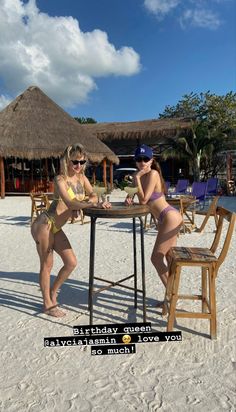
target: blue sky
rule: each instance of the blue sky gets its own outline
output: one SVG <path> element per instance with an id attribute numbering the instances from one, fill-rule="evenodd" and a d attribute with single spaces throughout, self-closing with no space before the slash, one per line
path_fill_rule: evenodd
<path id="1" fill-rule="evenodd" d="M 73 116 L 92 117 L 100 122 L 131 121 L 157 118 L 167 105 L 175 105 L 184 94 L 209 91 L 221 95 L 236 90 L 236 0 L 35 0 L 0 0 L 0 109 L 31 85 L 37 85 L 49 96 Z"/>

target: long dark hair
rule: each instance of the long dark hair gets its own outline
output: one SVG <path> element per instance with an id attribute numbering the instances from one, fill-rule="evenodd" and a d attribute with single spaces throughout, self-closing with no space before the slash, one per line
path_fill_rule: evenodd
<path id="1" fill-rule="evenodd" d="M 166 187 L 164 179 L 162 175 L 161 167 L 160 166 L 158 162 L 153 158 L 152 165 L 151 164 L 151 169 L 156 170 L 159 174 L 161 182 L 161 188 L 162 192 L 166 194 L 167 190 L 166 192 Z"/>

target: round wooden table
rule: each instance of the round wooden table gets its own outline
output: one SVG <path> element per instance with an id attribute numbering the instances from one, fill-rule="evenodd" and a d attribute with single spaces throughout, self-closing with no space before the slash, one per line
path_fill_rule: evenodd
<path id="1" fill-rule="evenodd" d="M 143 322 L 146 322 L 146 309 L 145 300 L 146 296 L 145 281 L 145 271 L 144 248 L 144 230 L 142 217 L 147 215 L 150 211 L 148 206 L 146 205 L 135 204 L 130 206 L 127 206 L 123 203 L 114 202 L 111 209 L 105 209 L 93 207 L 90 207 L 83 209 L 84 215 L 89 216 L 91 220 L 90 241 L 90 252 L 89 275 L 89 299 L 90 321 L 91 326 L 93 323 L 93 295 L 114 286 L 118 286 L 133 290 L 134 290 L 134 303 L 136 309 L 137 307 L 137 292 L 141 292 L 143 299 Z M 133 257 L 134 273 L 116 282 L 94 276 L 95 254 L 95 231 L 97 218 L 102 219 L 110 219 L 108 218 L 116 219 L 131 218 L 133 221 Z M 137 264 L 136 241 L 136 218 L 138 218 L 140 222 L 141 255 L 142 288 L 141 290 L 137 289 Z M 94 290 L 94 279 L 108 283 L 110 285 L 95 291 Z M 121 284 L 125 281 L 134 277 L 134 287 Z"/>

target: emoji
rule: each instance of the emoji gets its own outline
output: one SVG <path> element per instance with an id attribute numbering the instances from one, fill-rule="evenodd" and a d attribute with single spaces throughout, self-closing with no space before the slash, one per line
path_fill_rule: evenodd
<path id="1" fill-rule="evenodd" d="M 131 342 L 131 336 L 129 335 L 123 335 L 122 339 L 123 343 L 127 344 Z"/>

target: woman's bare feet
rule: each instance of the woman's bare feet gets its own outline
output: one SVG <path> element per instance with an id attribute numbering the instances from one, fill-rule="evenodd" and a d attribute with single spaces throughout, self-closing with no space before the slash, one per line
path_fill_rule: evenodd
<path id="1" fill-rule="evenodd" d="M 58 308 L 58 305 L 54 305 L 47 308 L 44 308 L 44 313 L 50 316 L 57 317 L 63 317 L 67 314 L 65 312 Z"/>
<path id="2" fill-rule="evenodd" d="M 50 290 L 50 302 L 46 302 L 44 305 L 44 313 L 50 316 L 57 317 L 63 317 L 67 314 L 65 312 L 58 307 L 57 296 L 57 292 L 55 292 L 52 290 Z"/>
<path id="3" fill-rule="evenodd" d="M 54 306 L 58 305 L 57 298 L 57 292 L 54 292 L 51 288 L 50 292 L 50 296 L 52 304 L 52 306 Z"/>

